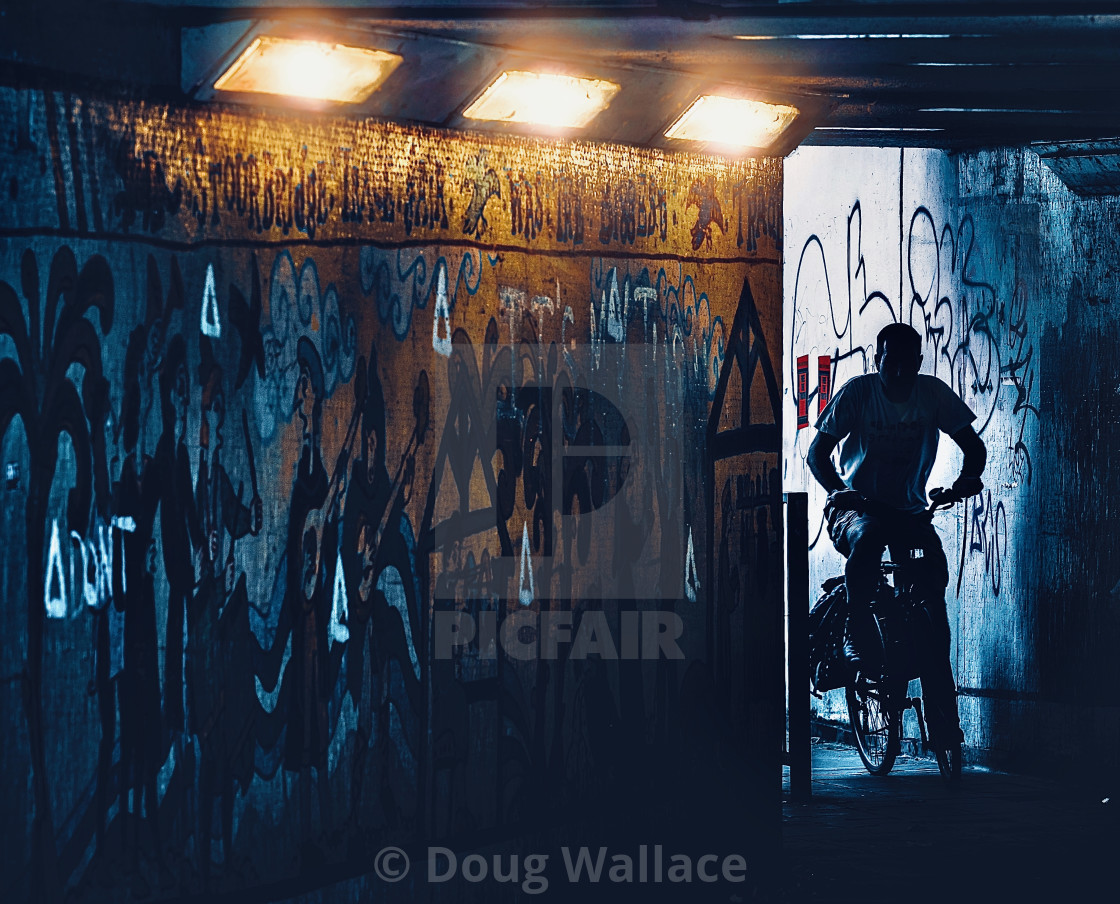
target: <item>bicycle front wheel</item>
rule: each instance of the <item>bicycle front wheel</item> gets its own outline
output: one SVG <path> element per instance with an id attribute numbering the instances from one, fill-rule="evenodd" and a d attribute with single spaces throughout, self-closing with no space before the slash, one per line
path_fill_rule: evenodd
<path id="1" fill-rule="evenodd" d="M 878 776 L 888 775 L 901 748 L 901 711 L 892 702 L 882 685 L 873 686 L 861 680 L 846 686 L 846 699 L 850 722 L 855 737 L 857 750 L 862 761 L 870 774 Z"/>

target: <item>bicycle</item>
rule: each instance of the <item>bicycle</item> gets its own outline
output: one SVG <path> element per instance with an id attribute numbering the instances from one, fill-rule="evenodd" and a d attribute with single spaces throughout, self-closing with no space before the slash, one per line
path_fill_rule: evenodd
<path id="1" fill-rule="evenodd" d="M 822 595 L 810 614 L 810 656 L 814 693 L 844 687 L 846 703 L 858 753 L 870 775 L 887 776 L 901 750 L 903 714 L 911 707 L 916 713 L 922 747 L 927 752 L 933 748 L 941 776 L 951 784 L 959 781 L 961 773 L 961 745 L 955 742 L 934 747 L 929 737 L 921 698 L 908 696 L 909 680 L 922 677 L 917 666 L 924 637 L 934 630 L 925 602 L 923 585 L 911 563 L 881 562 L 880 582 L 865 623 L 865 636 L 859 637 L 856 645 L 863 667 L 856 672 L 842 652 L 848 612 L 843 574 L 824 581 Z M 925 516 L 931 518 L 960 499 L 948 490 L 934 489 Z M 919 547 L 909 548 L 910 561 L 916 560 Z"/>

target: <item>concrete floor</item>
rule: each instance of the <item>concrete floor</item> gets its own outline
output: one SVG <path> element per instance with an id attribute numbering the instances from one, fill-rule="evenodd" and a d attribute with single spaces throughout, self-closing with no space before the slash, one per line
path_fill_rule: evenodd
<path id="1" fill-rule="evenodd" d="M 713 768 L 698 776 L 714 775 L 714 790 L 690 797 L 699 809 L 683 812 L 676 806 L 639 812 L 635 801 L 622 801 L 589 824 L 553 825 L 513 840 L 512 851 L 551 851 L 551 887 L 540 901 L 600 904 L 803 904 L 859 902 L 863 904 L 970 904 L 1107 902 L 1120 899 L 1117 875 L 1120 864 L 1120 795 L 1111 795 L 1120 785 L 1116 772 L 1099 777 L 1066 776 L 1064 783 L 967 767 L 957 788 L 944 784 L 932 759 L 901 756 L 889 777 L 868 776 L 853 748 L 829 742 L 813 745 L 813 795 L 809 801 L 792 801 L 785 779 L 781 855 L 759 861 L 745 885 L 567 884 L 560 868 L 560 845 L 599 845 L 632 853 L 638 843 L 664 844 L 665 849 L 693 854 L 730 851 L 743 821 L 736 809 L 747 796 Z M 271 880 L 266 876 L 220 883 L 205 891 L 195 878 L 181 888 L 158 887 L 154 873 L 145 879 L 127 875 L 127 861 L 119 855 L 85 877 L 68 895 L 69 904 L 116 904 L 174 899 L 200 904 L 290 900 L 308 904 L 335 902 L 494 904 L 530 900 L 514 885 L 448 883 L 387 885 L 370 872 L 368 857 L 330 864 L 318 875 Z M 509 855 L 509 839 L 488 840 L 471 831 L 466 839 L 444 842 L 462 852 Z M 419 848 L 410 855 L 419 864 L 424 852 Z M 108 837 L 119 838 L 119 825 Z"/>
<path id="2" fill-rule="evenodd" d="M 789 902 L 1002 901 L 1076 902 L 1117 899 L 1120 834 L 1120 801 L 1109 795 L 1119 784 L 1114 774 L 1093 782 L 1081 777 L 1062 783 L 965 767 L 959 788 L 945 785 L 933 760 L 901 756 L 889 776 L 878 778 L 868 775 L 853 748 L 833 743 L 817 744 L 813 748 L 812 800 L 803 802 L 789 799 L 788 770 L 784 788 L 783 844 L 785 867 L 779 898 Z"/>

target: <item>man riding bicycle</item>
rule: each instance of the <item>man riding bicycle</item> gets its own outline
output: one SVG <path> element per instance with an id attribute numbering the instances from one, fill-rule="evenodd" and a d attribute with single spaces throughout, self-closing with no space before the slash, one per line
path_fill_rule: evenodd
<path id="1" fill-rule="evenodd" d="M 909 325 L 893 322 L 878 333 L 875 360 L 878 372 L 851 379 L 838 390 L 815 424 L 818 432 L 808 451 L 808 465 L 815 478 L 830 493 L 825 508 L 829 536 L 837 550 L 846 557 L 845 580 L 850 615 L 844 652 L 856 669 L 874 667 L 860 661 L 859 639 L 869 631 L 870 605 L 877 591 L 883 552 L 888 546 L 907 555 L 911 549 L 922 549 L 922 558 L 911 564 L 921 568 L 927 606 L 934 629 L 921 671 L 931 737 L 944 744 L 963 743 L 956 703 L 956 689 L 950 656 L 951 640 L 944 596 L 949 570 L 939 537 L 926 516 L 926 484 L 934 463 L 940 431 L 948 434 L 965 454 L 963 468 L 951 491 L 957 500 L 977 494 L 984 488 L 980 477 L 986 463 L 986 447 L 971 425 L 976 415 L 943 381 L 918 372 L 923 359 L 921 336 Z M 840 442 L 839 474 L 830 455 Z"/>

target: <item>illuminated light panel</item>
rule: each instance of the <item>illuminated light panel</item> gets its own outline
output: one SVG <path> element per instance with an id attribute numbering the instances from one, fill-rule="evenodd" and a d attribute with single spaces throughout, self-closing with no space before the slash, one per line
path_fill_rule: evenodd
<path id="1" fill-rule="evenodd" d="M 984 38 L 992 36 L 981 34 L 963 34 L 959 35 L 947 34 L 913 33 L 848 33 L 844 34 L 786 34 L 764 35 L 735 35 L 732 39 L 746 41 L 793 40 L 940 40 L 955 38 Z"/>
<path id="2" fill-rule="evenodd" d="M 816 127 L 813 131 L 841 131 L 864 132 L 935 132 L 946 131 L 942 128 L 920 127 L 853 127 L 824 126 Z"/>
<path id="3" fill-rule="evenodd" d="M 940 113 L 970 113 L 1001 114 L 1071 114 L 1079 112 L 1074 110 L 1054 109 L 1010 108 L 976 108 L 954 107 L 943 107 L 941 108 L 922 108 L 917 112 Z"/>
<path id="4" fill-rule="evenodd" d="M 800 112 L 795 107 L 712 95 L 705 95 L 698 98 L 665 133 L 665 138 L 709 143 L 734 147 L 766 148 L 790 125 Z"/>
<path id="5" fill-rule="evenodd" d="M 617 84 L 604 80 L 514 70 L 502 73 L 463 113 L 464 118 L 487 121 L 519 123 L 556 127 L 579 128 L 586 126 L 608 105 L 621 88 Z"/>
<path id="6" fill-rule="evenodd" d="M 401 56 L 382 51 L 344 45 L 266 36 L 257 37 L 213 85 L 216 91 L 259 93 L 345 103 L 363 102 L 403 60 Z"/>
<path id="7" fill-rule="evenodd" d="M 1008 61 L 994 62 L 960 62 L 938 61 L 928 61 L 924 62 L 913 62 L 906 64 L 915 67 L 973 68 L 1034 68 L 1067 66 L 1065 62 L 1052 61 L 1012 62 Z"/>

